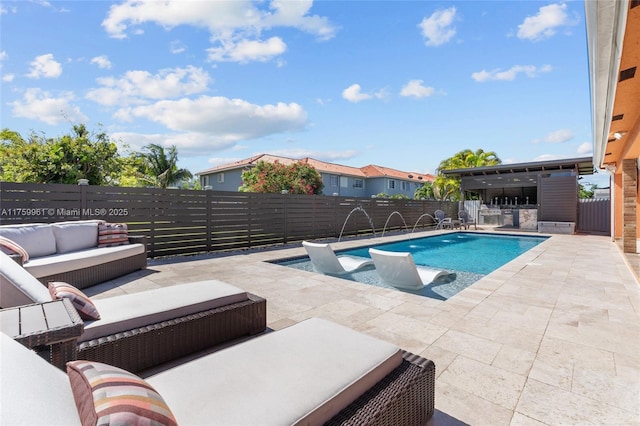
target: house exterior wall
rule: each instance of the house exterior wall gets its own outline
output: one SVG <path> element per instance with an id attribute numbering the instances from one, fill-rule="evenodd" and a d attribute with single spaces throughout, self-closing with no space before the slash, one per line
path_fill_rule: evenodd
<path id="1" fill-rule="evenodd" d="M 336 194 L 340 196 L 369 198 L 380 193 L 384 193 L 390 196 L 394 195 L 403 194 L 409 198 L 413 198 L 415 192 L 422 184 L 416 182 L 394 178 L 382 177 L 375 177 L 371 178 L 351 176 L 320 172 L 324 187 L 322 193 L 329 196 Z M 242 183 L 242 169 L 233 169 L 220 172 L 200 175 L 200 183 L 203 188 L 210 186 L 212 190 L 223 191 L 237 191 Z M 395 188 L 389 188 L 389 181 L 394 181 Z M 222 173 L 224 175 L 222 183 L 217 180 Z M 362 183 L 362 185 L 356 185 L 357 181 Z"/>
<path id="2" fill-rule="evenodd" d="M 242 169 L 236 169 L 234 170 L 228 170 L 206 175 L 200 175 L 200 183 L 203 188 L 210 186 L 212 190 L 221 191 L 238 191 L 238 189 L 242 183 Z M 220 178 L 222 182 L 219 181 Z"/>

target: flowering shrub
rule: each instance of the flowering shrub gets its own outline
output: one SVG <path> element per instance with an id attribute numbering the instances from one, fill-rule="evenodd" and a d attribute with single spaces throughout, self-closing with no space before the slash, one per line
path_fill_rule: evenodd
<path id="1" fill-rule="evenodd" d="M 272 163 L 259 161 L 254 168 L 246 170 L 242 173 L 242 185 L 238 191 L 245 192 L 274 193 L 285 191 L 291 194 L 321 194 L 323 187 L 322 179 L 319 173 L 311 166 L 301 162 L 297 162 L 287 166 L 277 161 Z"/>

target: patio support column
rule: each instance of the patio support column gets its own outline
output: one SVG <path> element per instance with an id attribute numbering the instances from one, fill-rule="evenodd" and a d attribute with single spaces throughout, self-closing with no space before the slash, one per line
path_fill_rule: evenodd
<path id="1" fill-rule="evenodd" d="M 626 253 L 637 253 L 637 218 L 636 214 L 638 193 L 638 171 L 636 159 L 625 159 L 622 163 L 623 221 L 623 251 Z"/>

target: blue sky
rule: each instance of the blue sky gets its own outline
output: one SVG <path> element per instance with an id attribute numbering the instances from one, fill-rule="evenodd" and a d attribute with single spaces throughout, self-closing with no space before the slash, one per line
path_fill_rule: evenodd
<path id="1" fill-rule="evenodd" d="M 434 173 L 440 161 L 464 149 L 493 151 L 506 163 L 592 156 L 589 82 L 583 1 L 289 1 L 283 0 L 247 1 L 27 1 L 1 1 L 1 125 L 27 136 L 32 130 L 53 137 L 68 133 L 73 124 L 84 123 L 92 131 L 102 130 L 134 151 L 149 143 L 178 146 L 181 166 L 195 172 L 264 152 L 297 158 L 308 157 L 358 167 L 373 164 L 409 171 Z M 606 187 L 605 173 L 585 179 Z"/>

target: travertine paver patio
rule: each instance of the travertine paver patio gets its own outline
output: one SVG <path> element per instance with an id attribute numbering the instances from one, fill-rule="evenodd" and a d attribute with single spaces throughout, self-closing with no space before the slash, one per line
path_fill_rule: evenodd
<path id="1" fill-rule="evenodd" d="M 268 302 L 268 326 L 278 330 L 308 317 L 323 317 L 396 344 L 410 351 L 434 360 L 437 368 L 436 389 L 436 413 L 429 425 L 471 424 L 478 425 L 555 425 L 594 424 L 623 425 L 640 424 L 640 287 L 619 249 L 607 236 L 555 235 L 548 240 L 446 301 L 440 301 L 275 265 L 263 261 L 305 254 L 301 247 L 228 256 L 184 258 L 151 263 L 148 269 L 112 282 L 86 289 L 88 294 L 99 297 L 212 278 L 223 280 L 266 298 Z M 331 244 L 336 249 L 371 244 L 381 239 L 363 239 Z M 410 238 L 406 236 L 385 237 L 385 240 Z"/>

